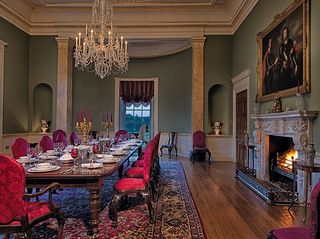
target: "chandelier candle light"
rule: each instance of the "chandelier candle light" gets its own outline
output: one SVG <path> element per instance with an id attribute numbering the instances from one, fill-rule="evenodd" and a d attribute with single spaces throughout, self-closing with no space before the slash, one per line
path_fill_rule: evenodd
<path id="1" fill-rule="evenodd" d="M 80 111 L 80 120 L 79 122 L 78 111 L 76 114 L 76 130 L 81 133 L 82 133 L 83 141 L 84 144 L 87 144 L 87 137 L 88 133 L 92 130 L 92 119 L 91 112 L 88 112 L 88 116 L 87 113 L 84 109 L 84 111 Z"/>
<path id="2" fill-rule="evenodd" d="M 102 126 L 106 131 L 107 135 L 105 136 L 108 138 L 110 138 L 110 128 L 111 128 L 113 124 L 112 119 L 112 113 L 110 113 L 110 119 L 109 117 L 109 113 L 107 112 L 108 113 L 104 113 L 102 119 Z"/>
<path id="3" fill-rule="evenodd" d="M 116 26 L 113 25 L 113 9 L 111 0 L 94 0 L 92 10 L 92 15 L 91 24 L 86 25 L 85 35 L 82 37 L 81 31 L 76 38 L 76 48 L 74 53 L 75 63 L 75 67 L 76 67 L 82 70 L 86 69 L 86 70 L 90 71 L 94 69 L 95 74 L 102 79 L 114 73 L 115 74 L 127 72 L 129 59 L 128 54 L 128 43 L 122 36 L 119 38 Z"/>

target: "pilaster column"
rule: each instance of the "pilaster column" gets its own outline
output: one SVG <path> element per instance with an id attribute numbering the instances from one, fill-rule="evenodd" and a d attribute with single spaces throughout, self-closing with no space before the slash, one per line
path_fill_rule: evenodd
<path id="1" fill-rule="evenodd" d="M 57 98 L 56 121 L 56 129 L 61 129 L 69 133 L 72 128 L 72 93 L 73 63 L 73 52 L 74 42 L 71 38 L 63 37 L 55 37 L 58 44 L 58 53 L 57 76 Z"/>
<path id="2" fill-rule="evenodd" d="M 0 40 L 0 152 L 4 151 L 3 150 L 3 120 L 4 116 L 3 112 L 4 94 L 4 64 L 5 46 L 8 44 L 5 42 Z"/>
<path id="3" fill-rule="evenodd" d="M 192 133 L 198 130 L 203 131 L 204 109 L 204 52 L 204 44 L 207 37 L 192 37 L 192 54 L 193 52 L 192 65 L 192 93 Z"/>

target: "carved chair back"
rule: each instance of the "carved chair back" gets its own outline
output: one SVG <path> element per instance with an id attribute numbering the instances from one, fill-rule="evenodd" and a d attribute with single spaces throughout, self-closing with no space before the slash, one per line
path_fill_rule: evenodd
<path id="1" fill-rule="evenodd" d="M 68 143 L 67 142 L 67 138 L 62 134 L 60 134 L 57 136 L 56 143 L 64 143 L 62 144 L 66 147 Z"/>
<path id="2" fill-rule="evenodd" d="M 43 150 L 43 152 L 47 152 L 48 150 L 52 150 L 54 148 L 53 145 L 54 144 L 52 138 L 50 136 L 44 135 L 46 136 L 43 136 L 39 143 Z"/>
<path id="3" fill-rule="evenodd" d="M 178 133 L 176 132 L 169 132 L 168 137 L 168 145 L 171 145 L 176 146 L 177 144 L 177 139 Z"/>
<path id="4" fill-rule="evenodd" d="M 150 178 L 151 168 L 152 163 L 154 154 L 154 142 L 152 139 L 147 145 L 144 157 L 144 163 L 143 168 L 144 174 L 143 172 L 144 177 L 145 178 L 143 178 L 145 182 L 148 182 Z"/>
<path id="5" fill-rule="evenodd" d="M 193 133 L 193 149 L 204 149 L 206 148 L 205 139 L 205 133 L 201 131 L 197 131 Z"/>
<path id="6" fill-rule="evenodd" d="M 78 140 L 79 143 L 80 139 L 77 134 L 76 132 L 72 132 L 70 135 L 70 142 L 73 146 L 74 145 L 76 140 Z"/>
<path id="7" fill-rule="evenodd" d="M 17 138 L 11 146 L 12 152 L 15 159 L 18 159 L 22 156 L 26 156 L 27 154 L 27 152 L 30 147 L 28 141 L 22 138 Z"/>
<path id="8" fill-rule="evenodd" d="M 53 141 L 54 143 L 58 143 L 57 142 L 58 135 L 64 135 L 62 136 L 67 137 L 65 131 L 64 131 L 60 129 L 56 130 L 55 130 L 52 135 Z"/>

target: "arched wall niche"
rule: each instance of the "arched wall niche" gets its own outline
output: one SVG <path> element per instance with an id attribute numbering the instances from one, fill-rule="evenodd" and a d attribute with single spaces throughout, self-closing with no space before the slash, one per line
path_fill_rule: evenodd
<path id="1" fill-rule="evenodd" d="M 214 122 L 218 121 L 222 123 L 222 134 L 229 134 L 229 123 L 228 125 L 229 119 L 229 93 L 225 85 L 219 84 L 214 84 L 209 88 L 208 95 L 208 122 L 210 127 L 212 126 Z M 211 130 L 210 134 L 213 134 L 213 130 Z"/>
<path id="2" fill-rule="evenodd" d="M 49 124 L 49 130 L 51 133 L 51 124 L 52 120 L 53 100 L 53 91 L 50 85 L 43 83 L 39 83 L 41 84 L 36 85 L 33 90 L 33 106 L 32 127 L 32 131 L 35 132 L 41 132 L 41 120 L 45 120 L 50 121 Z"/>

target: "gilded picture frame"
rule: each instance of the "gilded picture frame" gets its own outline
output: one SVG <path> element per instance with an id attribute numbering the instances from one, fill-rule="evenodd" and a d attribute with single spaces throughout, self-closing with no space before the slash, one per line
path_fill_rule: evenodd
<path id="1" fill-rule="evenodd" d="M 293 96 L 299 93 L 309 93 L 311 89 L 310 80 L 310 0 L 294 0 L 292 4 L 286 8 L 283 12 L 275 16 L 273 22 L 257 35 L 258 51 L 257 73 L 258 79 L 258 89 L 256 101 L 261 102 L 277 99 L 281 97 Z"/>

